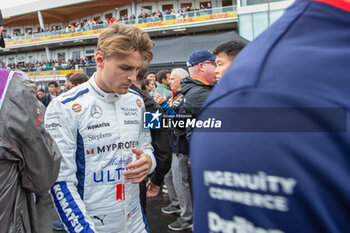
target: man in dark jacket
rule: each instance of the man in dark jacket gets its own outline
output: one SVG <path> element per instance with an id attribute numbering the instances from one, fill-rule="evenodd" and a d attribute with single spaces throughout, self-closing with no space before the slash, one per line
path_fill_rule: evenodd
<path id="1" fill-rule="evenodd" d="M 151 129 L 152 145 L 154 149 L 154 154 L 157 162 L 157 166 L 152 174 L 150 179 L 147 183 L 147 188 L 145 181 L 140 184 L 140 196 L 141 204 L 145 213 L 146 213 L 146 191 L 147 193 L 147 197 L 155 197 L 159 193 L 160 187 L 163 181 L 165 176 L 170 169 L 171 163 L 171 146 L 170 133 L 168 129 Z M 146 111 L 155 112 L 159 109 L 159 112 L 163 112 L 162 107 L 154 101 L 150 95 L 146 92 L 140 89 L 141 84 L 146 70 L 145 69 L 141 69 L 137 76 L 137 81 L 132 84 L 130 88 L 135 91 L 139 93 L 142 97 L 145 103 Z"/>
<path id="2" fill-rule="evenodd" d="M 8 232 L 12 233 L 19 232 L 38 232 L 38 222 L 33 193 L 40 193 L 48 191 L 57 178 L 61 157 L 58 147 L 44 128 L 43 119 L 43 113 L 40 109 L 39 102 L 36 97 L 35 93 L 28 81 L 24 79 L 25 74 L 20 72 L 12 72 L 0 69 L 0 179 L 0 224 L 1 232 Z"/>
<path id="3" fill-rule="evenodd" d="M 48 106 L 52 99 L 58 96 L 57 90 L 58 86 L 58 83 L 54 81 L 53 81 L 49 83 L 48 86 L 49 93 L 46 94 L 42 99 L 42 101 L 46 108 Z"/>
<path id="4" fill-rule="evenodd" d="M 188 69 L 191 77 L 187 77 L 181 80 L 181 91 L 184 96 L 184 104 L 185 114 L 189 114 L 192 118 L 196 118 L 201 108 L 209 94 L 212 89 L 215 82 L 215 55 L 207 50 L 197 50 L 190 54 L 187 63 Z M 188 128 L 186 134 L 187 139 L 189 140 L 191 135 L 192 129 Z"/>
<path id="5" fill-rule="evenodd" d="M 197 50 L 190 54 L 187 63 L 188 69 L 191 77 L 187 77 L 182 80 L 181 85 L 182 86 L 181 91 L 184 94 L 185 100 L 184 106 L 186 111 L 194 117 L 196 117 L 201 107 L 208 96 L 215 82 L 215 55 L 207 50 Z"/>

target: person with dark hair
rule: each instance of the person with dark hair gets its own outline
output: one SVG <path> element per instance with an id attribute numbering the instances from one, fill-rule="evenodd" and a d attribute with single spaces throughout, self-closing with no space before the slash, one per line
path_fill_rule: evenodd
<path id="1" fill-rule="evenodd" d="M 156 82 L 156 73 L 152 71 L 148 72 L 147 73 L 145 76 L 145 79 L 149 79 L 155 82 Z"/>
<path id="2" fill-rule="evenodd" d="M 147 182 L 147 178 L 142 182 L 140 184 L 140 198 L 141 204 L 145 213 L 146 213 L 146 197 L 155 197 L 159 193 L 161 184 L 162 184 L 165 176 L 168 172 L 170 168 L 171 164 L 171 145 L 170 134 L 169 130 L 164 128 L 158 129 L 152 129 L 150 130 L 152 141 L 152 145 L 154 149 L 154 154 L 156 159 L 157 165 L 155 169 L 154 173 L 152 173 L 149 180 Z M 146 111 L 150 112 L 154 112 L 159 111 L 160 113 L 164 113 L 162 107 L 154 101 L 154 100 L 147 92 L 140 89 L 143 78 L 146 71 L 146 67 L 144 65 L 139 71 L 136 77 L 136 82 L 133 83 L 130 88 L 135 91 L 141 95 L 145 104 Z M 153 82 L 153 80 L 149 80 L 147 81 Z"/>
<path id="3" fill-rule="evenodd" d="M 114 23 L 102 31 L 99 36 L 95 55 L 97 66 L 96 71 L 89 80 L 61 95 L 54 99 L 48 106 L 45 117 L 45 125 L 57 143 L 63 157 L 58 178 L 50 191 L 55 206 L 67 232 L 97 232 L 101 233 L 120 232 L 128 232 L 143 233 L 150 232 L 140 204 L 139 193 L 139 183 L 155 170 L 156 164 L 150 133 L 148 129 L 142 129 L 142 118 L 145 105 L 143 99 L 140 94 L 130 89 L 132 82 L 136 77 L 137 72 L 145 63 L 149 64 L 153 58 L 152 48 L 154 44 L 147 33 L 136 27 L 118 23 Z"/>
<path id="4" fill-rule="evenodd" d="M 152 94 L 157 93 L 161 95 L 162 94 L 163 94 L 168 98 L 172 97 L 174 93 L 170 90 L 169 85 L 170 87 L 170 74 L 169 70 L 161 70 L 156 74 L 158 84 L 156 88 L 151 92 Z"/>
<path id="5" fill-rule="evenodd" d="M 49 94 L 48 92 L 42 99 L 43 104 L 44 104 L 46 108 L 49 104 L 54 98 L 58 96 L 57 89 L 58 87 L 58 83 L 55 81 L 51 81 L 48 85 Z"/>
<path id="6" fill-rule="evenodd" d="M 293 3 L 278 20 L 251 42 L 239 55 L 209 96 L 201 111 L 198 121 L 205 121 L 214 117 L 221 120 L 221 128 L 204 130 L 195 130 L 190 144 L 194 202 L 194 233 L 219 232 L 338 233 L 349 232 L 350 228 L 350 114 L 350 65 L 350 0 L 300 0 Z"/>
<path id="7" fill-rule="evenodd" d="M 65 91 L 67 91 L 71 89 L 71 85 L 70 78 L 73 74 L 74 73 L 70 73 L 66 75 L 66 78 L 64 86 L 65 87 Z"/>
<path id="8" fill-rule="evenodd" d="M 3 18 L 2 13 L 0 8 L 0 47 L 5 48 L 5 43 L 4 38 L 2 34 L 3 28 Z"/>
<path id="9" fill-rule="evenodd" d="M 141 89 L 146 92 L 149 93 L 155 88 L 155 84 L 154 81 L 148 79 L 144 79 L 141 84 Z"/>
<path id="10" fill-rule="evenodd" d="M 1 232 L 11 233 L 24 232 L 30 232 L 35 233 L 39 232 L 39 221 L 35 204 L 33 193 L 40 193 L 47 192 L 55 181 L 58 175 L 61 157 L 60 151 L 52 138 L 47 132 L 44 127 L 43 112 L 36 97 L 34 89 L 29 85 L 28 78 L 23 72 L 16 72 L 0 69 L 0 188 L 1 192 L 0 199 L 0 224 Z"/>
<path id="11" fill-rule="evenodd" d="M 216 77 L 216 81 L 219 82 L 222 77 L 235 58 L 241 50 L 245 47 L 247 43 L 237 40 L 232 40 L 223 43 L 217 46 L 213 52 L 214 55 L 216 55 L 216 61 L 215 59 L 216 66 L 215 73 Z"/>
<path id="12" fill-rule="evenodd" d="M 45 94 L 45 90 L 42 88 L 40 88 L 39 90 L 38 88 L 37 95 L 39 97 L 39 101 L 40 99 L 42 102 L 42 98 L 43 98 Z"/>
<path id="13" fill-rule="evenodd" d="M 82 73 L 74 73 L 74 74 L 70 76 L 69 81 L 71 84 L 71 88 L 75 87 L 89 80 L 89 78 L 86 74 Z"/>

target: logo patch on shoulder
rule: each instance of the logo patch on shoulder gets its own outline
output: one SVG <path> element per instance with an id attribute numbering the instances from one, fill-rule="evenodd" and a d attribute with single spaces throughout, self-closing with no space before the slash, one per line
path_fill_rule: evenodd
<path id="1" fill-rule="evenodd" d="M 136 99 L 136 103 L 138 107 L 141 107 L 142 105 L 142 103 L 140 99 Z"/>
<path id="2" fill-rule="evenodd" d="M 72 106 L 72 110 L 77 113 L 81 111 L 82 109 L 81 105 L 79 104 L 73 104 Z"/>

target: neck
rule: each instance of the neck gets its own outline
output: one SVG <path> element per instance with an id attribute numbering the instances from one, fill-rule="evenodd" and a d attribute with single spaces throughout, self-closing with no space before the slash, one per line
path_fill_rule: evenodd
<path id="1" fill-rule="evenodd" d="M 132 83 L 134 84 L 134 85 L 141 89 L 141 82 L 136 81 Z"/>
<path id="2" fill-rule="evenodd" d="M 97 71 L 94 78 L 96 85 L 101 89 L 108 92 L 113 92 L 112 90 L 108 88 L 102 80 L 101 74 L 102 76 L 101 72 Z"/>

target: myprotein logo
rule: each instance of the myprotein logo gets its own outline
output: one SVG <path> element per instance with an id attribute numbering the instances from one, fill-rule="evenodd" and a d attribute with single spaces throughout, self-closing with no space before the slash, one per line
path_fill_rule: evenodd
<path id="1" fill-rule="evenodd" d="M 86 155 L 90 155 L 102 153 L 114 151 L 118 148 L 117 144 L 111 144 L 109 145 L 98 146 L 97 148 L 93 148 L 89 150 L 87 148 L 86 151 Z"/>

